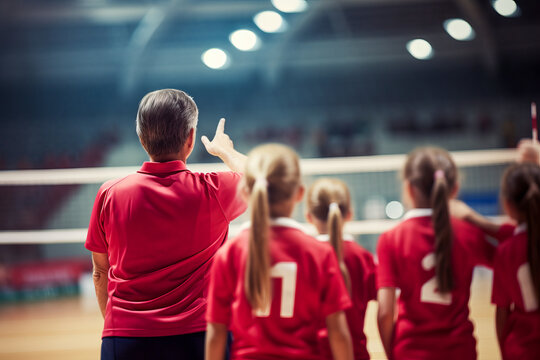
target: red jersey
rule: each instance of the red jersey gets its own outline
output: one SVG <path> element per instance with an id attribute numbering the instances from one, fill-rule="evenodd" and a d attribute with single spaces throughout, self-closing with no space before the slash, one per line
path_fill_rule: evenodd
<path id="1" fill-rule="evenodd" d="M 232 331 L 234 341 L 232 345 L 231 359 L 322 359 L 318 347 L 318 338 L 317 333 L 327 316 L 350 307 L 351 302 L 341 275 L 335 255 L 331 248 L 303 232 L 300 225 L 290 218 L 278 218 L 273 220 L 270 232 L 270 249 L 272 284 L 272 300 L 270 309 L 263 314 L 254 312 L 246 298 L 244 277 L 249 241 L 249 231 L 245 230 L 218 251 L 211 272 L 207 318 L 208 322 L 224 324 Z"/>
<path id="2" fill-rule="evenodd" d="M 344 262 L 349 272 L 351 283 L 351 293 L 352 307 L 345 311 L 353 345 L 354 357 L 357 360 L 364 360 L 370 358 L 367 348 L 367 340 L 364 331 L 364 320 L 368 302 L 376 299 L 377 295 L 375 275 L 376 277 L 376 266 L 374 262 L 372 254 L 356 243 L 351 235 L 345 235 L 343 244 Z M 332 356 L 326 328 L 319 331 L 321 351 L 324 357 L 331 360 Z M 317 236 L 318 240 L 327 242 L 329 238 L 327 234 Z"/>
<path id="3" fill-rule="evenodd" d="M 530 269 L 527 259 L 527 237 L 526 226 L 519 226 L 512 237 L 498 247 L 494 263 L 494 272 L 492 296 L 492 302 L 499 307 L 511 308 L 504 331 L 501 347 L 504 359 L 536 360 L 540 358 L 540 312 L 530 274 Z"/>
<path id="4" fill-rule="evenodd" d="M 493 246 L 485 240 L 484 235 L 480 230 L 461 220 L 451 219 L 453 233 L 452 254 L 452 265 L 454 284 L 454 290 L 447 294 L 438 294 L 435 275 L 434 234 L 431 219 L 432 209 L 414 209 L 407 213 L 405 220 L 394 228 L 381 235 L 377 247 L 377 251 L 379 263 L 377 277 L 378 288 L 390 287 L 402 290 L 398 299 L 398 317 L 394 328 L 393 355 L 395 359 L 476 359 L 476 344 L 473 334 L 473 325 L 470 321 L 468 305 L 473 270 L 476 265 L 491 266 L 495 250 Z"/>
<path id="5" fill-rule="evenodd" d="M 108 274 L 108 295 L 103 336 L 119 336 L 138 337 L 165 336 L 204 331 L 206 327 L 205 319 L 207 276 L 214 255 L 227 237 L 229 222 L 245 210 L 246 205 L 237 194 L 237 188 L 241 175 L 233 172 L 201 174 L 190 172 L 181 160 L 162 163 L 146 162 L 138 172 L 123 178 L 106 182 L 99 190 L 94 204 L 85 245 L 91 252 L 107 253 L 110 266 Z"/>

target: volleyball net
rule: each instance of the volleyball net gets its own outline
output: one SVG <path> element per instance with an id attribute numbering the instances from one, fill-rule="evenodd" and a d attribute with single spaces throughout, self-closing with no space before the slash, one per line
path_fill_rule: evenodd
<path id="1" fill-rule="evenodd" d="M 67 169 L 0 171 L 0 190 L 2 197 L 0 216 L 11 221 L 4 221 L 3 229 L 0 233 L 0 245 L 29 244 L 52 244 L 83 243 L 86 236 L 86 228 L 97 189 L 101 183 L 110 179 L 126 176 L 137 171 L 139 167 L 110 167 Z M 355 219 L 347 224 L 346 232 L 358 236 L 379 234 L 393 226 L 403 214 L 403 207 L 400 202 L 401 186 L 398 175 L 404 163 L 406 155 L 381 155 L 335 158 L 305 159 L 301 161 L 302 174 L 307 187 L 316 178 L 322 176 L 338 177 L 345 181 L 351 188 Z M 493 150 L 451 152 L 460 170 L 461 183 L 460 198 L 486 216 L 495 216 L 499 214 L 498 194 L 501 175 L 508 164 L 516 159 L 515 149 L 497 149 Z M 188 168 L 195 172 L 227 171 L 223 163 L 207 164 L 188 164 Z M 241 222 L 247 219 L 245 215 L 231 224 L 230 234 L 234 235 L 238 230 Z M 303 222 L 304 207 L 302 203 L 295 212 L 294 217 Z M 25 217 L 39 220 L 34 222 L 40 229 L 31 229 L 32 222 L 24 222 Z M 315 231 L 312 227 L 307 226 L 310 231 Z"/>

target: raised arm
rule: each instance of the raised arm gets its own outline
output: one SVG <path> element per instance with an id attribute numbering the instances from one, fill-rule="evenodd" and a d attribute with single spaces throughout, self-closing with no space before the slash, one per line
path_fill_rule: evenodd
<path id="1" fill-rule="evenodd" d="M 234 149 L 234 145 L 231 139 L 224 131 L 225 123 L 225 119 L 221 118 L 218 124 L 213 140 L 211 142 L 207 136 L 202 136 L 201 140 L 209 154 L 220 158 L 232 171 L 243 173 L 247 157 Z"/>

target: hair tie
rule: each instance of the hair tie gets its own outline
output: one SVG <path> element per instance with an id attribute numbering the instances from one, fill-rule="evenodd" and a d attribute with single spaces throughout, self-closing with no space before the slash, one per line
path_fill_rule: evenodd
<path id="1" fill-rule="evenodd" d="M 434 178 L 435 180 L 439 179 L 443 179 L 445 178 L 445 174 L 444 171 L 439 169 L 434 172 Z"/>
<path id="2" fill-rule="evenodd" d="M 329 208 L 329 212 L 333 211 L 334 209 L 340 211 L 340 208 L 338 203 L 334 202 L 332 202 L 331 204 L 330 202 Z"/>
<path id="3" fill-rule="evenodd" d="M 259 184 L 264 187 L 268 187 L 268 183 L 267 179 L 263 176 L 257 176 L 255 180 L 255 184 Z"/>

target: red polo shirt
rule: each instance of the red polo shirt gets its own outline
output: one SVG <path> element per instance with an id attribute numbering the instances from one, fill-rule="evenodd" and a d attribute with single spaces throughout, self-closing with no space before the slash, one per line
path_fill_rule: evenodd
<path id="1" fill-rule="evenodd" d="M 93 252 L 107 253 L 110 265 L 108 276 L 108 298 L 103 336 L 117 336 L 140 337 L 165 336 L 196 332 L 205 330 L 206 293 L 209 269 L 214 255 L 227 237 L 229 222 L 246 210 L 246 204 L 236 193 L 241 174 L 230 172 L 201 174 L 190 172 L 181 160 L 162 163 L 146 162 L 138 172 L 123 178 L 109 181 L 102 185 L 97 194 L 90 221 L 85 247 Z"/>

